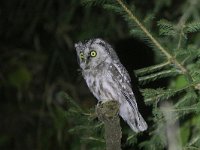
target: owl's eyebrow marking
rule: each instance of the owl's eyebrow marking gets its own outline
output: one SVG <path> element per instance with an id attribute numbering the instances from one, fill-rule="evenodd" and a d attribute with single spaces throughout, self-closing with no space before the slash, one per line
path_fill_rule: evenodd
<path id="1" fill-rule="evenodd" d="M 85 41 L 85 47 L 91 47 L 91 46 L 94 42 L 95 40 L 94 39 L 92 40 Z"/>
<path id="2" fill-rule="evenodd" d="M 93 39 L 87 42 L 90 42 L 88 43 L 88 47 L 92 48 L 91 47 L 91 45 L 94 43 L 95 39 Z"/>
<path id="3" fill-rule="evenodd" d="M 102 42 L 97 43 L 104 48 L 105 48 L 105 49 L 109 55 L 110 53 L 108 46 L 103 42 Z"/>
<path id="4" fill-rule="evenodd" d="M 101 42 L 97 43 L 103 47 L 106 47 L 105 43 Z"/>

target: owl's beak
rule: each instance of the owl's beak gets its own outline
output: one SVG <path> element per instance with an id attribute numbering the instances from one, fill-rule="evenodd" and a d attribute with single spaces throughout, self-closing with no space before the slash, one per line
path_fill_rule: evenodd
<path id="1" fill-rule="evenodd" d="M 85 59 L 85 69 L 89 69 L 88 63 L 88 59 Z"/>
<path id="2" fill-rule="evenodd" d="M 89 69 L 89 64 L 88 66 L 89 62 L 89 58 L 85 58 L 87 59 L 84 59 L 84 65 L 85 63 L 84 67 L 85 69 Z"/>

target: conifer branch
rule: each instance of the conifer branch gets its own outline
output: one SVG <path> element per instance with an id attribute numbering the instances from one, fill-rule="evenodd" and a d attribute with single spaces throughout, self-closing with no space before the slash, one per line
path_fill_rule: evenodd
<path id="1" fill-rule="evenodd" d="M 198 109 L 198 108 L 195 104 L 195 106 L 184 107 L 180 108 L 168 109 L 163 109 L 163 111 L 171 112 L 175 112 L 184 111 L 194 110 L 194 111 Z"/>
<path id="2" fill-rule="evenodd" d="M 165 62 L 164 62 L 160 64 L 148 67 L 136 70 L 135 69 L 135 74 L 138 76 L 144 75 L 148 73 L 151 73 L 157 71 L 170 64 L 170 63 L 171 62 L 167 61 Z"/>
<path id="3" fill-rule="evenodd" d="M 183 74 L 186 74 L 187 72 L 186 68 L 180 63 L 165 49 L 152 35 L 143 25 L 137 18 L 127 7 L 122 1 L 123 0 L 116 0 L 119 4 L 129 16 L 138 26 L 144 33 L 152 42 L 167 58 L 170 62 L 177 66 L 177 68 L 179 68 Z"/>
<path id="4" fill-rule="evenodd" d="M 163 70 L 165 71 L 161 71 L 157 73 L 152 74 L 145 76 L 139 78 L 139 82 L 149 81 L 153 81 L 159 78 L 165 77 L 170 75 L 177 74 L 177 71 L 175 70 Z"/>
<path id="5" fill-rule="evenodd" d="M 179 89 L 170 89 L 163 91 L 157 92 L 158 91 L 160 90 L 156 90 L 156 92 L 155 94 L 152 93 L 152 90 L 151 93 L 152 94 L 153 94 L 152 96 L 150 97 L 145 96 L 144 94 L 144 97 L 146 97 L 145 102 L 147 103 L 153 101 L 158 101 L 164 99 L 162 98 L 167 99 L 177 94 L 178 93 L 183 91 L 184 90 L 188 89 L 192 87 L 194 87 L 200 84 L 199 82 L 195 82 L 190 84 L 189 84 Z M 146 92 L 147 94 L 147 91 Z"/>

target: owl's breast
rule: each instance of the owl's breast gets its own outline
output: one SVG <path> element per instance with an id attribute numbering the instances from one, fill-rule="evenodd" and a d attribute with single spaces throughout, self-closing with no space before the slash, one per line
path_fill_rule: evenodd
<path id="1" fill-rule="evenodd" d="M 96 72 L 90 71 L 92 72 L 86 72 L 83 74 L 87 84 L 90 90 L 93 94 L 99 101 L 103 101 L 114 100 L 120 101 L 121 98 L 122 100 L 123 95 L 121 94 L 121 90 L 120 88 L 113 78 L 113 75 L 106 69 Z"/>

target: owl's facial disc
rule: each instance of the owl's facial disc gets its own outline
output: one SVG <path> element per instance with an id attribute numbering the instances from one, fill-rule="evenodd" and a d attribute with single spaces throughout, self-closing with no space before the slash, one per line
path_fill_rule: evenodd
<path id="1" fill-rule="evenodd" d="M 105 42 L 100 39 L 93 39 L 84 43 L 80 42 L 76 44 L 75 45 L 75 46 L 77 53 L 78 58 L 80 67 L 84 70 L 87 69 L 93 69 L 106 61 L 109 62 L 109 58 L 110 58 L 108 53 L 106 49 L 107 48 Z"/>

